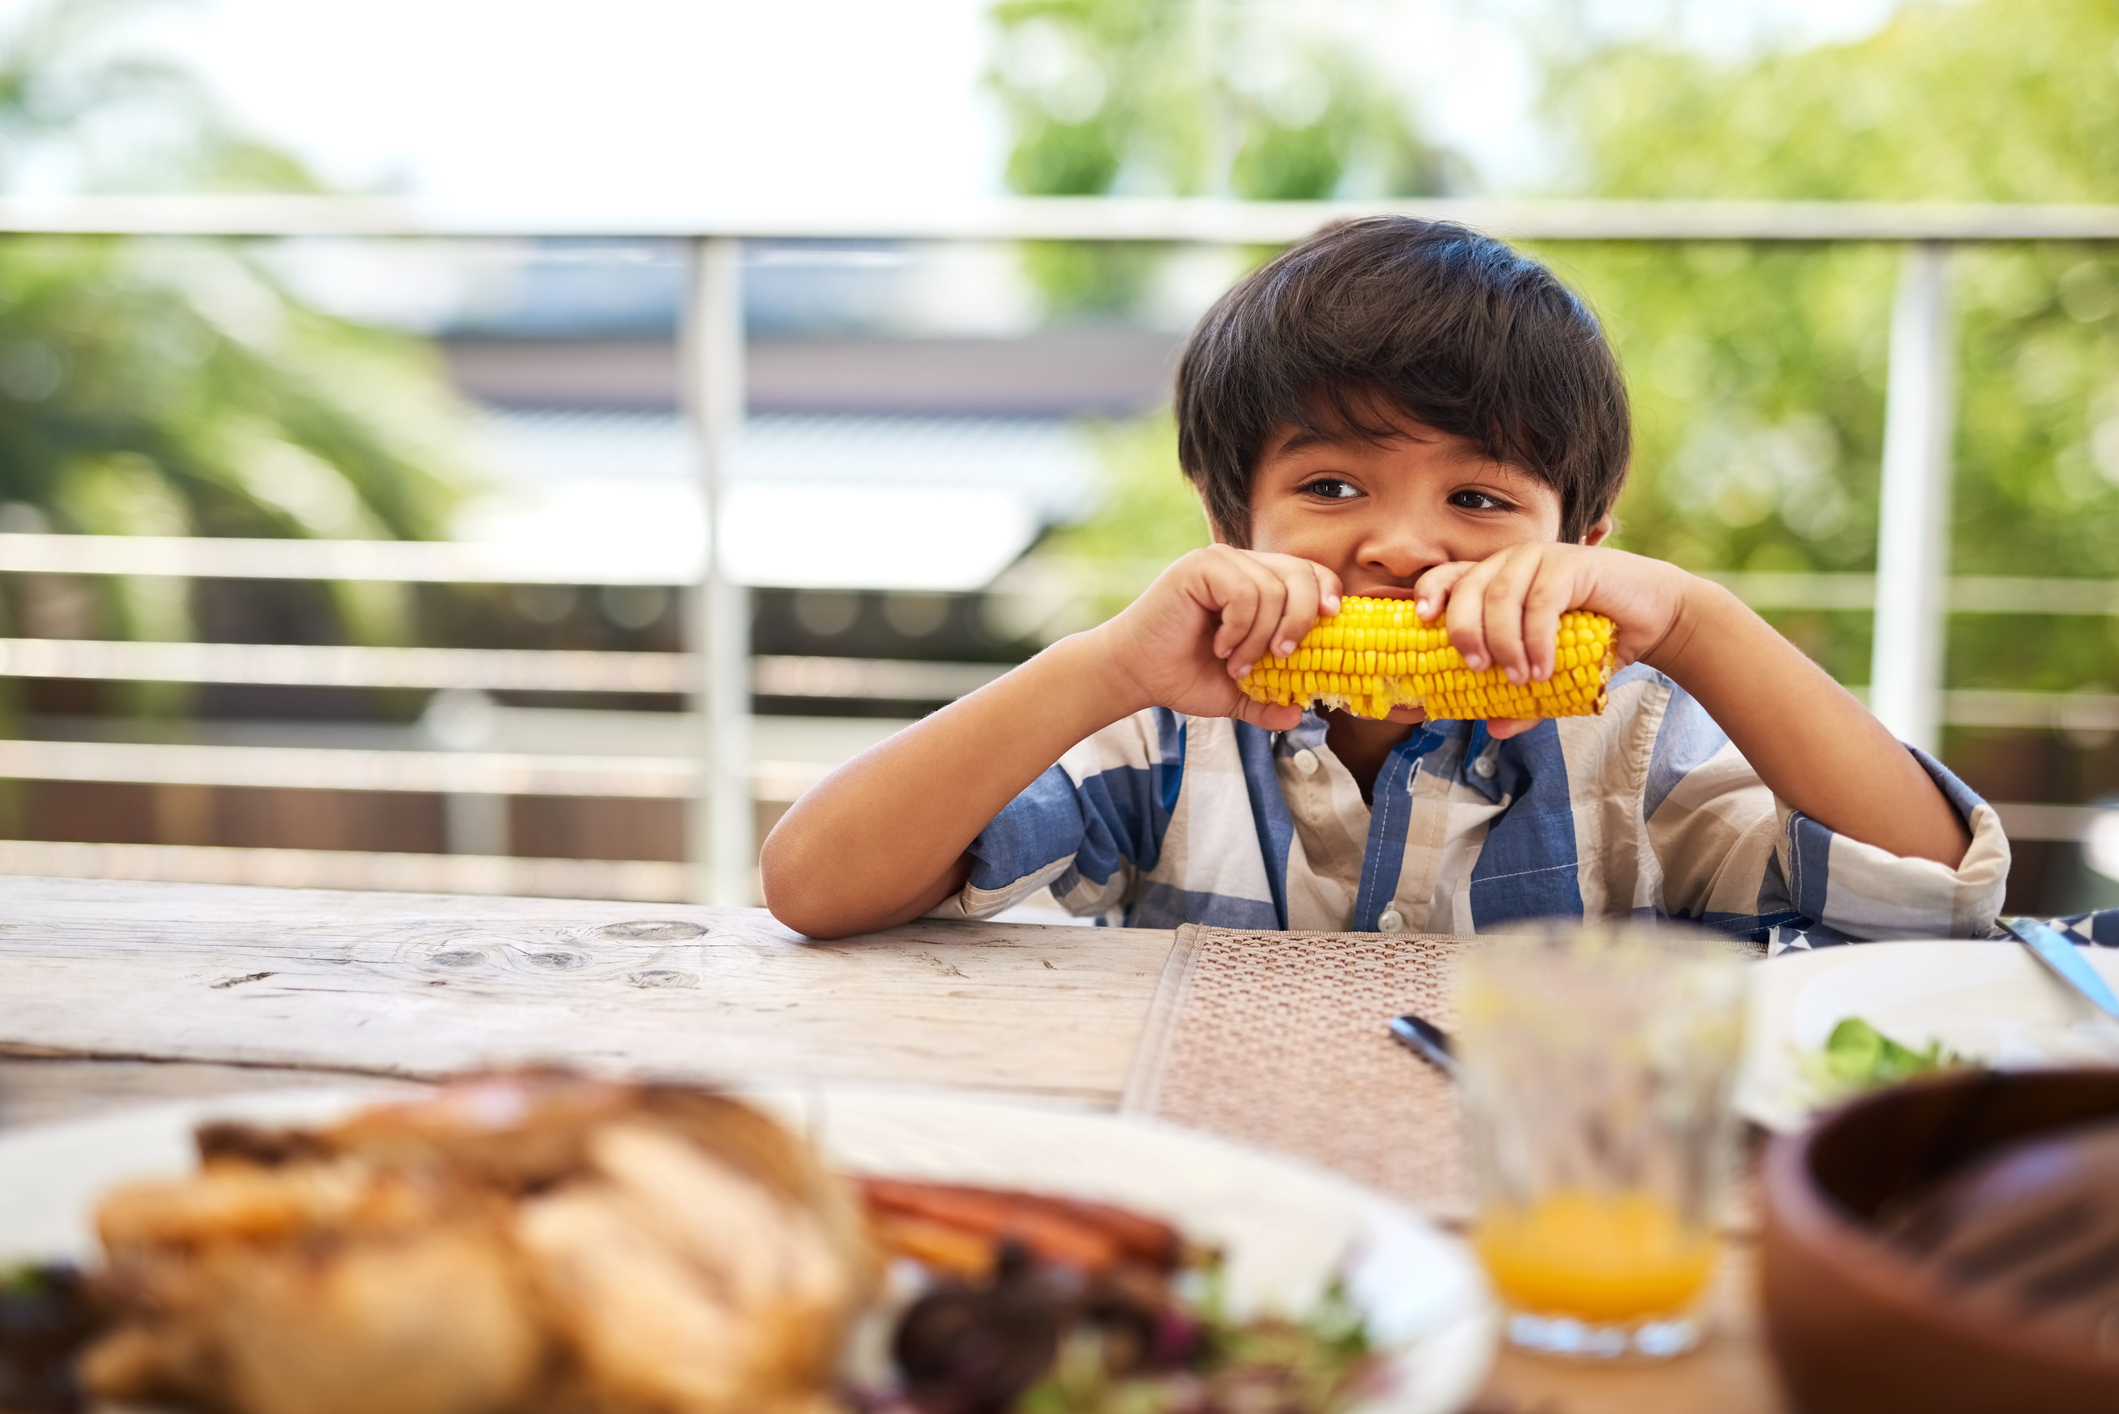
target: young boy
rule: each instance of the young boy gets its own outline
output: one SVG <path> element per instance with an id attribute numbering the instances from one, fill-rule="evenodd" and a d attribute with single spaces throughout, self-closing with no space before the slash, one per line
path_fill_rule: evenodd
<path id="1" fill-rule="evenodd" d="M 1902 746 L 1845 691 L 1723 588 L 1667 564 L 1603 547 L 1631 451 L 1627 395 L 1594 317 L 1544 266 L 1457 225 L 1385 217 L 1338 225 L 1281 255 L 1226 294 L 1191 336 L 1176 379 L 1180 461 L 1205 505 L 1215 544 L 1176 561 L 1132 606 L 850 761 L 798 801 L 767 840 L 761 863 L 769 908 L 792 929 L 836 937 L 922 916 L 989 916 L 1048 884 L 1064 907 L 1132 924 L 1473 933 L 1533 917 L 1678 916 L 1765 941 L 1982 934 L 1996 920 L 2009 853 L 1995 813 L 1931 758 Z M 1544 721 L 1429 721 L 1402 707 L 1382 721 L 1254 703 L 1237 684 L 1263 656 L 1285 654 L 1344 594 L 1412 598 L 1422 618 L 1440 617 L 1472 670 L 1498 664 L 1514 683 L 1550 677 L 1559 614 L 1580 607 L 1614 619 L 1619 664 L 1602 716 Z"/>

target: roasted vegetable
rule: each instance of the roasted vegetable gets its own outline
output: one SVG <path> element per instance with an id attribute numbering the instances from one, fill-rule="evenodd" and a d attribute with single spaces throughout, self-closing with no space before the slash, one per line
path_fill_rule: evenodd
<path id="1" fill-rule="evenodd" d="M 1175 1229 L 1159 1220 L 1108 1205 L 998 1190 L 869 1178 L 860 1184 L 878 1240 L 885 1250 L 928 1266 L 936 1275 L 900 1317 L 891 1346 L 900 1385 L 863 1401 L 874 1414 L 1327 1414 L 1350 1405 L 1372 1363 L 1360 1320 L 1336 1289 L 1304 1321 L 1267 1317 L 1238 1322 L 1221 1315 L 1218 1258 L 1186 1246 Z"/>
<path id="2" fill-rule="evenodd" d="M 1170 1225 L 1108 1204 L 967 1186 L 867 1177 L 859 1185 L 882 1244 L 949 1270 L 984 1275 L 1002 1241 L 1016 1242 L 1042 1260 L 1097 1275 L 1125 1259 L 1165 1270 L 1176 1266 L 1182 1254 L 1182 1239 Z M 969 1267 L 974 1250 L 983 1260 Z"/>
<path id="3" fill-rule="evenodd" d="M 75 1355 L 103 1323 L 101 1313 L 82 1275 L 69 1266 L 43 1266 L 0 1271 L 0 1409 L 12 1414 L 59 1414 L 81 1408 L 80 1390 L 74 1371 Z"/>
<path id="4" fill-rule="evenodd" d="M 1021 1394 L 1050 1372 L 1073 1306 L 1070 1284 L 1056 1270 L 1039 1266 L 1023 1248 L 1010 1243 L 1002 1249 L 991 1281 L 979 1286 L 944 1279 L 908 1306 L 893 1337 L 892 1354 L 909 1400 L 925 1414 L 1004 1414 Z"/>

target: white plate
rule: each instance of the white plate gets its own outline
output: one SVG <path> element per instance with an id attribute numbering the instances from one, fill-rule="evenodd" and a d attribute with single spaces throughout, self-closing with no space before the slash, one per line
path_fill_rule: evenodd
<path id="1" fill-rule="evenodd" d="M 1226 1250 L 1231 1300 L 1244 1309 L 1301 1310 L 1340 1269 L 1374 1336 L 1391 1351 L 1386 1392 L 1365 1408 L 1368 1414 L 1448 1414 L 1471 1399 L 1491 1362 L 1499 1319 L 1469 1247 L 1406 1208 L 1323 1172 L 1188 1131 L 1081 1111 L 925 1094 L 820 1090 L 753 1097 L 814 1138 L 839 1164 L 858 1171 L 1016 1187 L 1121 1203 L 1174 1221 L 1191 1237 Z M 374 1091 L 272 1093 L 135 1110 L 115 1116 L 0 1135 L 0 1261 L 95 1258 L 90 1216 L 97 1196 L 119 1180 L 190 1172 L 192 1127 L 206 1116 L 299 1124 L 325 1121 L 374 1098 Z"/>
<path id="2" fill-rule="evenodd" d="M 1868 942 L 1787 954 L 1757 965 L 1752 978 L 1746 1051 L 1735 1103 L 1743 1115 L 1776 1132 L 1799 1128 L 1813 1109 L 1813 1098 L 1800 1070 L 1798 1057 L 1821 1049 L 1836 1024 L 1849 1017 L 1862 1017 L 1891 1039 L 1918 1049 L 1933 1041 L 1976 1061 L 2003 1069 L 2119 1064 L 2119 1022 L 2106 1017 L 2066 985 L 2028 950 L 2013 941 Z M 2119 988 L 2119 949 L 2082 948 L 2078 951 L 2109 981 Z"/>

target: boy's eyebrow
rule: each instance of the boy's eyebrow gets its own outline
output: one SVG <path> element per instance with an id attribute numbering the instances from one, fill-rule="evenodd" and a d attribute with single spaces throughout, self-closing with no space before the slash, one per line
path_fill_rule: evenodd
<path id="1" fill-rule="evenodd" d="M 1361 439 L 1343 432 L 1328 432 L 1317 429 L 1304 428 L 1298 430 L 1277 445 L 1273 450 L 1273 455 L 1283 455 L 1317 446 L 1342 446 Z"/>
<path id="2" fill-rule="evenodd" d="M 1375 446 L 1394 437 L 1411 441 L 1425 441 L 1409 432 L 1400 431 L 1382 439 L 1351 428 L 1325 428 L 1303 427 L 1297 429 L 1284 440 L 1273 446 L 1269 455 L 1277 456 L 1321 446 L 1326 447 Z"/>
<path id="3" fill-rule="evenodd" d="M 1321 432 L 1315 428 L 1302 428 L 1274 448 L 1274 456 L 1285 456 L 1290 452 L 1305 452 L 1312 447 L 1341 447 L 1354 440 L 1343 432 Z"/>

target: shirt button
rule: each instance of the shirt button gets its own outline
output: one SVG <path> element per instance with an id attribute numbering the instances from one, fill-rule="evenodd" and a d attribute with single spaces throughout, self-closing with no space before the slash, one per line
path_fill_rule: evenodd
<path id="1" fill-rule="evenodd" d="M 1305 776 L 1313 775 L 1320 766 L 1319 758 L 1313 750 L 1305 748 L 1294 753 L 1292 761 L 1296 768 Z"/>
<path id="2" fill-rule="evenodd" d="M 1497 768 L 1494 760 L 1491 755 L 1483 754 L 1472 762 L 1472 771 L 1482 779 L 1491 779 L 1496 773 Z"/>
<path id="3" fill-rule="evenodd" d="M 1405 920 L 1402 914 L 1393 907 L 1381 914 L 1378 920 L 1379 931 L 1390 932 L 1404 931 Z"/>

